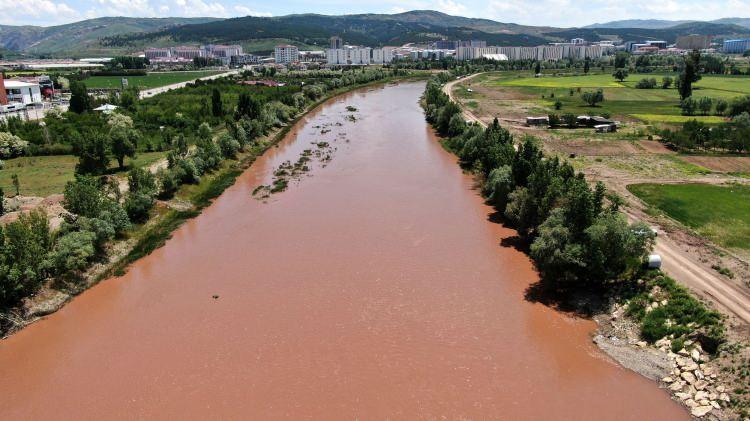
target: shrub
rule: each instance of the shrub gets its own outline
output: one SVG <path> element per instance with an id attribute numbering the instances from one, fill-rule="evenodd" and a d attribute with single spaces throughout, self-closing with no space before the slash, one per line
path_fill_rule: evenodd
<path id="1" fill-rule="evenodd" d="M 148 218 L 148 214 L 154 203 L 154 199 L 151 195 L 140 193 L 134 193 L 130 192 L 126 198 L 124 204 L 124 208 L 131 221 L 136 222 L 145 222 Z"/>
<path id="2" fill-rule="evenodd" d="M 637 82 L 637 83 L 635 87 L 638 89 L 652 89 L 656 87 L 657 86 L 657 82 L 655 78 L 644 78 Z"/>
<path id="3" fill-rule="evenodd" d="M 58 239 L 53 249 L 46 258 L 45 264 L 57 275 L 62 275 L 71 272 L 84 270 L 89 264 L 95 253 L 95 248 L 96 234 L 88 231 L 78 231 L 65 234 Z"/>
<path id="4" fill-rule="evenodd" d="M 7 132 L 0 132 L 0 158 L 7 159 L 19 156 L 24 155 L 28 147 L 28 142 L 24 141 L 19 137 Z"/>
<path id="5" fill-rule="evenodd" d="M 237 139 L 226 133 L 219 137 L 218 145 L 221 151 L 222 156 L 226 158 L 234 158 L 239 150 L 241 146 Z"/>
<path id="6" fill-rule="evenodd" d="M 156 177 L 159 185 L 159 192 L 158 197 L 161 199 L 168 199 L 172 198 L 177 191 L 180 185 L 180 181 L 175 175 L 174 171 L 166 169 L 160 169 L 157 173 Z"/>

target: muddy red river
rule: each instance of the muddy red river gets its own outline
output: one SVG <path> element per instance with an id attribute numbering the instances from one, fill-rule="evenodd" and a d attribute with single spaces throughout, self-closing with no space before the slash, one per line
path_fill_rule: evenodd
<path id="1" fill-rule="evenodd" d="M 449 153 L 443 150 L 429 129 L 418 104 L 425 83 L 416 82 L 365 89 L 333 99 L 298 123 L 279 147 L 271 149 L 206 211 L 180 228 L 165 246 L 133 265 L 125 276 L 109 279 L 76 298 L 62 310 L 0 342 L 0 419 L 121 419 L 144 418 L 201 419 L 505 419 L 646 420 L 687 418 L 687 414 L 653 383 L 613 363 L 590 342 L 593 322 L 568 316 L 524 299 L 524 291 L 538 279 L 527 256 L 500 243 L 515 233 L 487 220 L 491 213 Z M 324 141 L 329 143 L 330 162 L 313 157 L 307 173 L 290 182 L 287 190 L 260 201 L 251 191 L 270 182 L 276 167 Z"/>

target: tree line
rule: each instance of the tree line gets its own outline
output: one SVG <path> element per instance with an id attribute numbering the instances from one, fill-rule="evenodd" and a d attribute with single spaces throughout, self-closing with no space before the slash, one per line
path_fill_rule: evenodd
<path id="1" fill-rule="evenodd" d="M 115 159 L 121 167 L 125 156 L 133 156 L 143 136 L 139 128 L 148 127 L 138 123 L 142 111 L 151 109 L 162 101 L 152 99 L 141 101 L 136 98 L 132 109 L 124 108 L 108 116 L 91 112 L 88 107 L 53 117 L 62 121 L 70 120 L 80 125 L 71 128 L 70 134 L 74 152 L 79 157 L 75 180 L 67 183 L 62 204 L 69 213 L 58 230 L 51 229 L 45 213 L 39 210 L 20 216 L 18 220 L 0 228 L 0 310 L 4 311 L 17 305 L 24 298 L 33 294 L 49 279 L 60 281 L 74 289 L 81 287 L 85 271 L 94 263 L 106 257 L 108 244 L 114 239 L 123 238 L 134 225 L 146 222 L 157 199 L 168 199 L 174 196 L 182 184 L 199 184 L 203 175 L 217 170 L 226 159 L 234 159 L 242 152 L 260 153 L 267 146 L 263 138 L 272 129 L 288 123 L 308 106 L 319 100 L 330 90 L 384 79 L 394 74 L 380 69 L 333 77 L 304 79 L 297 90 L 281 90 L 281 95 L 255 95 L 261 89 L 273 92 L 276 88 L 237 87 L 236 81 L 189 87 L 170 93 L 170 101 L 182 97 L 182 101 L 205 102 L 207 115 L 194 132 L 160 129 L 168 142 L 167 167 L 153 173 L 147 169 L 133 168 L 127 172 L 128 191 L 122 192 L 115 179 L 106 175 L 110 160 Z M 18 154 L 19 139 L 16 135 L 0 133 L 0 150 L 12 155 Z M 210 101 L 195 95 L 196 88 L 209 93 Z M 239 95 L 226 99 L 223 86 L 231 86 L 230 92 Z M 225 128 L 223 135 L 215 136 L 215 131 Z"/>
<path id="2" fill-rule="evenodd" d="M 497 119 L 485 129 L 476 124 L 465 122 L 459 107 L 442 92 L 442 84 L 448 76 L 437 76 L 428 83 L 424 96 L 425 117 L 445 139 L 445 146 L 459 157 L 462 165 L 478 174 L 483 182 L 482 194 L 504 219 L 517 230 L 522 240 L 529 244 L 530 254 L 540 272 L 543 284 L 561 289 L 580 288 L 599 288 L 613 282 L 630 280 L 641 271 L 644 260 L 652 248 L 655 235 L 648 226 L 639 222 L 630 225 L 619 210 L 620 199 L 608 193 L 601 182 L 591 187 L 582 173 L 576 173 L 570 164 L 544 155 L 536 138 L 524 137 L 516 150 L 514 136 L 508 131 L 500 126 Z"/>

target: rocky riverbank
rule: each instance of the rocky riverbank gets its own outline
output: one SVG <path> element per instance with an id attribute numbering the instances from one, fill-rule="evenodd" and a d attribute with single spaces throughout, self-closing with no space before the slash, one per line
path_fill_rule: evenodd
<path id="1" fill-rule="evenodd" d="M 677 341 L 672 337 L 665 337 L 651 344 L 641 339 L 639 325 L 626 316 L 627 304 L 613 303 L 608 313 L 597 315 L 595 319 L 599 326 L 592 340 L 605 352 L 623 366 L 659 383 L 661 387 L 669 391 L 674 400 L 679 402 L 695 417 L 699 418 L 725 420 L 742 419 L 743 415 L 737 412 L 730 395 L 734 381 L 730 376 L 724 377 L 722 368 L 724 363 L 719 356 L 714 357 L 704 351 L 700 343 L 696 340 Z M 654 300 L 649 306 L 654 309 L 663 304 Z M 674 345 L 681 346 L 674 353 Z M 657 296 L 659 291 L 653 291 L 652 296 Z"/>

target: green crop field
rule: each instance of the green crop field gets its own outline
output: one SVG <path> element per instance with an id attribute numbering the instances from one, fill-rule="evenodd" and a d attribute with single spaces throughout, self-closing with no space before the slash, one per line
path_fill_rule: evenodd
<path id="1" fill-rule="evenodd" d="M 124 77 L 128 80 L 129 86 L 136 86 L 142 89 L 149 89 L 187 81 L 220 73 L 219 71 L 186 71 L 182 72 L 168 72 L 150 73 L 145 76 L 136 76 Z M 90 89 L 117 89 L 121 88 L 121 80 L 124 78 L 120 76 L 93 76 L 84 80 L 86 87 Z"/>
<path id="2" fill-rule="evenodd" d="M 568 76 L 550 77 L 548 76 L 536 78 L 508 78 L 497 81 L 495 85 L 502 86 L 520 86 L 533 87 L 552 88 L 605 87 L 621 88 L 625 86 L 618 82 L 610 75 L 606 74 L 596 74 L 598 75 L 578 76 Z"/>
<path id="3" fill-rule="evenodd" d="M 630 114 L 634 117 L 644 121 L 651 122 L 676 123 L 683 123 L 691 120 L 695 120 L 710 124 L 718 124 L 727 120 L 726 118 L 719 116 L 690 116 L 676 115 L 654 114 Z"/>
<path id="4" fill-rule="evenodd" d="M 5 161 L 4 169 L 0 173 L 0 185 L 7 197 L 15 194 L 12 182 L 12 174 L 18 175 L 20 187 L 20 194 L 26 196 L 40 196 L 45 197 L 51 194 L 62 193 L 66 183 L 74 178 L 75 167 L 78 161 L 77 157 L 70 155 L 61 155 L 59 156 L 41 156 L 16 158 Z M 149 153 L 139 153 L 136 159 L 126 159 L 126 166 L 147 166 L 160 159 L 166 154 L 162 152 L 153 152 Z M 116 162 L 111 162 L 112 170 L 115 170 Z"/>
<path id="5" fill-rule="evenodd" d="M 708 238 L 720 245 L 731 248 L 750 250 L 750 186 L 742 185 L 728 185 L 724 186 L 703 184 L 634 184 L 627 186 L 628 190 L 650 205 L 672 218 L 693 229 L 699 234 Z"/>

